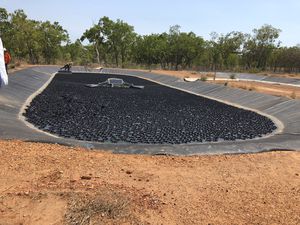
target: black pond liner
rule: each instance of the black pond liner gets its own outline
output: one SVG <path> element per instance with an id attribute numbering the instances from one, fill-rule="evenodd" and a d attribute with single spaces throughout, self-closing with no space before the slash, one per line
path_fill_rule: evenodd
<path id="1" fill-rule="evenodd" d="M 254 112 L 238 108 L 205 98 L 167 87 L 142 79 L 129 76 L 97 74 L 78 74 L 57 74 L 46 89 L 42 93 L 35 97 L 24 113 L 27 121 L 44 131 L 63 137 L 87 141 L 119 143 L 164 144 L 178 144 L 200 142 L 207 142 L 243 140 L 256 138 L 273 132 L 276 128 L 275 124 L 268 118 Z M 145 85 L 144 89 L 98 87 L 92 88 L 85 87 L 84 84 L 102 82 L 112 77 L 121 78 L 125 81 L 137 85 Z"/>

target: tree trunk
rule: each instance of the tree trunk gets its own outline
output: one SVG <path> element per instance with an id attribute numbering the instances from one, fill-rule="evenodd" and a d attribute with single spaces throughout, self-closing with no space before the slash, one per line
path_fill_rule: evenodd
<path id="1" fill-rule="evenodd" d="M 125 53 L 121 53 L 121 65 L 123 69 L 124 67 L 125 57 Z"/>
<path id="2" fill-rule="evenodd" d="M 277 69 L 277 64 L 275 63 L 274 65 L 273 72 L 276 73 Z"/>
<path id="3" fill-rule="evenodd" d="M 213 79 L 215 82 L 216 78 L 216 65 L 214 63 L 214 75 Z"/>
<path id="4" fill-rule="evenodd" d="M 30 62 L 31 64 L 35 64 L 35 59 L 32 49 L 29 49 L 29 54 Z"/>
<path id="5" fill-rule="evenodd" d="M 96 41 L 95 48 L 97 56 L 97 61 L 100 67 L 100 56 L 98 47 L 98 43 Z"/>
<path id="6" fill-rule="evenodd" d="M 115 59 L 116 67 L 118 67 L 119 66 L 118 55 L 119 54 L 115 53 Z"/>

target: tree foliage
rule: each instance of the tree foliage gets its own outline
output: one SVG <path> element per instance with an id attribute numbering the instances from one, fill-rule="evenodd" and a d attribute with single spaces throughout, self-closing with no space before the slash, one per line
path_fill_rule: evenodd
<path id="1" fill-rule="evenodd" d="M 99 19 L 98 23 L 93 25 L 84 32 L 80 38 L 73 42 L 70 42 L 68 32 L 57 22 L 30 20 L 23 10 L 17 10 L 12 13 L 7 12 L 5 8 L 0 8 L 0 34 L 5 46 L 12 54 L 14 60 L 25 60 L 33 64 L 42 63 L 53 64 L 57 62 L 72 61 L 76 64 L 85 65 L 92 63 L 108 66 L 124 67 L 129 66 L 144 66 L 150 69 L 155 67 L 157 68 L 178 70 L 183 69 L 245 71 L 252 71 L 271 70 L 275 72 L 300 72 L 300 46 L 281 47 L 279 39 L 281 30 L 269 25 L 264 25 L 253 30 L 252 34 L 235 31 L 224 34 L 212 33 L 210 40 L 206 40 L 192 32 L 181 32 L 179 25 L 171 26 L 168 32 L 145 35 L 136 35 L 134 27 L 119 19 L 114 21 L 105 16 Z"/>
<path id="2" fill-rule="evenodd" d="M 7 13 L 6 9 L 0 8 L 0 28 L 1 36 L 6 47 L 13 54 L 14 58 L 28 60 L 31 64 L 42 63 L 48 63 L 46 64 L 55 63 L 60 56 L 61 52 L 62 44 L 68 41 L 68 32 L 61 27 L 58 22 L 51 23 L 50 21 L 43 22 L 29 19 L 23 10 L 17 10 L 12 13 Z"/>
<path id="3" fill-rule="evenodd" d="M 280 42 L 275 43 L 279 37 L 281 30 L 273 27 L 270 25 L 265 25 L 261 27 L 261 28 L 253 30 L 254 35 L 252 36 L 248 35 L 248 37 L 244 44 L 243 57 L 247 67 L 250 68 L 262 69 L 262 70 L 266 69 L 268 60 L 269 60 L 274 50 L 279 47 L 280 43 Z"/>
<path id="4" fill-rule="evenodd" d="M 121 62 L 122 68 L 130 56 L 132 48 L 135 41 L 136 35 L 134 32 L 134 28 L 121 20 L 113 21 L 107 17 L 103 17 L 99 20 L 98 24 L 85 31 L 81 38 L 82 41 L 86 39 L 93 45 L 97 53 L 98 64 L 100 64 L 102 58 L 106 64 L 108 58 L 112 58 L 116 66 L 119 66 L 119 62 Z"/>

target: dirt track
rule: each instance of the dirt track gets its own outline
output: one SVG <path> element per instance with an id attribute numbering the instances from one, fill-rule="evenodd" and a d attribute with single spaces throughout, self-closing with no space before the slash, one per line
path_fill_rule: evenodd
<path id="1" fill-rule="evenodd" d="M 0 225 L 25 224 L 155 224 L 300 224 L 300 152 L 275 152 L 245 155 L 199 156 L 187 157 L 147 156 L 139 155 L 118 155 L 100 151 L 92 151 L 55 145 L 36 143 L 27 143 L 19 141 L 0 141 Z"/>
<path id="2" fill-rule="evenodd" d="M 253 91 L 266 94 L 277 96 L 281 96 L 296 99 L 300 98 L 300 87 L 290 86 L 286 85 L 272 84 L 258 82 L 242 81 L 210 81 L 210 82 L 219 84 L 223 84 L 227 83 L 228 87 L 238 88 L 246 90 Z"/>
<path id="3" fill-rule="evenodd" d="M 300 97 L 300 88 L 294 86 L 274 84 L 248 81 L 208 81 L 208 82 L 220 84 L 224 85 L 226 82 L 229 87 L 236 88 L 238 88 L 266 94 L 277 96 L 288 97 L 288 98 L 299 99 Z M 189 71 L 179 71 L 159 70 L 152 70 L 153 73 L 169 75 L 170 76 L 174 76 L 180 78 L 188 77 L 193 78 L 201 78 L 202 75 L 198 73 L 193 73 Z M 286 77 L 299 78 L 299 75 L 291 74 L 281 74 L 283 75 L 275 74 L 270 74 L 270 76 L 281 77 Z M 208 73 L 203 76 L 207 77 L 213 77 L 213 73 Z"/>

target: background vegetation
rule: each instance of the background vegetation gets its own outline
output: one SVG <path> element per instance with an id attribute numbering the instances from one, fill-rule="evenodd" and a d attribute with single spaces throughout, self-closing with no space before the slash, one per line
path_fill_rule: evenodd
<path id="1" fill-rule="evenodd" d="M 107 17 L 100 18 L 98 23 L 87 29 L 73 44 L 70 40 L 68 33 L 58 22 L 40 21 L 30 20 L 22 9 L 9 13 L 5 8 L 0 8 L 0 35 L 6 48 L 9 49 L 15 61 L 26 61 L 32 64 L 48 64 L 65 63 L 71 61 L 75 64 L 82 65 L 96 64 L 113 67 L 146 68 L 157 68 L 178 70 L 185 69 L 212 71 L 219 70 L 256 72 L 269 70 L 275 72 L 291 72 L 296 73 L 300 71 L 300 46 L 288 47 L 282 47 L 279 38 L 281 30 L 268 25 L 264 25 L 258 29 L 254 29 L 252 34 L 248 34 L 234 31 L 227 34 L 211 33 L 211 40 L 206 40 L 192 32 L 180 32 L 180 26 L 176 25 L 170 27 L 169 31 L 160 34 L 140 35 L 134 32 L 134 27 L 121 20 L 114 21 Z"/>

